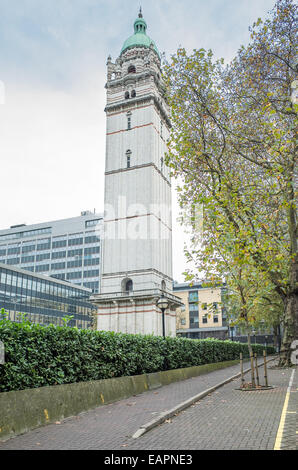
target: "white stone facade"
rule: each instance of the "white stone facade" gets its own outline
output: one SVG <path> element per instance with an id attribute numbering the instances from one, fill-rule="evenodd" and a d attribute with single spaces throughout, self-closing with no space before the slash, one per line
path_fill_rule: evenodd
<path id="1" fill-rule="evenodd" d="M 162 327 L 161 313 L 155 304 L 164 290 L 170 301 L 170 307 L 166 314 L 166 334 L 175 336 L 176 326 L 175 311 L 177 299 L 172 295 L 172 248 L 171 187 L 169 171 L 164 162 L 170 125 L 168 108 L 164 96 L 164 85 L 161 78 L 160 57 L 153 47 L 137 46 L 125 50 L 113 64 L 109 57 L 107 65 L 107 101 L 106 112 L 107 116 L 104 235 L 101 274 L 101 294 L 93 299 L 99 304 L 98 319 L 98 329 L 122 332 L 160 335 Z"/>

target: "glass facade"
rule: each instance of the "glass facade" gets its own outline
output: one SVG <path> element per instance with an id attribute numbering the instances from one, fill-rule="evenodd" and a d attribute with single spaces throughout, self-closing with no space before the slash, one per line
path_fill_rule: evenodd
<path id="1" fill-rule="evenodd" d="M 63 326 L 63 318 L 67 316 L 73 316 L 73 319 L 67 324 L 82 329 L 87 329 L 91 327 L 92 323 L 92 314 L 96 308 L 92 303 L 88 300 L 91 294 L 91 290 L 86 289 L 63 282 L 56 281 L 45 276 L 38 276 L 25 271 L 8 267 L 0 264 L 0 309 L 3 308 L 8 312 L 10 321 L 19 321 L 20 317 L 19 312 L 27 315 L 27 319 L 33 322 L 45 325 L 51 324 Z"/>

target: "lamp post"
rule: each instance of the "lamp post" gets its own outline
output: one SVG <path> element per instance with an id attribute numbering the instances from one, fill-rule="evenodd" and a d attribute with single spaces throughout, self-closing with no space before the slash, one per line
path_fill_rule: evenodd
<path id="1" fill-rule="evenodd" d="M 268 337 L 269 336 L 265 335 L 265 349 L 267 352 L 267 341 Z"/>
<path id="2" fill-rule="evenodd" d="M 157 302 L 157 306 L 159 307 L 162 312 L 162 335 L 165 339 L 165 310 L 169 307 L 169 303 L 167 299 L 163 296 L 165 295 L 163 293 L 160 298 Z"/>
<path id="3" fill-rule="evenodd" d="M 233 336 L 234 330 L 234 326 L 230 326 L 231 335 L 231 339 L 233 342 L 233 338 L 234 334 Z"/>
<path id="4" fill-rule="evenodd" d="M 254 336 L 254 344 L 256 344 L 256 330 L 253 330 L 252 332 Z"/>

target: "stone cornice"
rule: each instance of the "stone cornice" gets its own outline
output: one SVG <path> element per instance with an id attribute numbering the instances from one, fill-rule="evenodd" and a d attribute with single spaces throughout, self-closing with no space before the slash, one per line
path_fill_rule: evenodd
<path id="1" fill-rule="evenodd" d="M 129 168 L 125 168 L 114 170 L 106 171 L 105 174 L 106 176 L 129 171 L 141 169 L 148 167 L 153 167 L 160 175 L 166 182 L 171 188 L 171 184 L 168 180 L 162 173 L 157 166 L 153 163 L 149 163 L 145 164 L 132 166 Z"/>
<path id="2" fill-rule="evenodd" d="M 153 102 L 156 107 L 167 124 L 170 129 L 172 126 L 169 118 L 167 113 L 159 99 L 152 93 L 146 95 L 133 98 L 127 100 L 123 99 L 123 100 L 116 103 L 107 104 L 105 111 L 107 113 L 115 112 L 121 110 L 132 110 L 133 105 L 142 104 L 142 105 L 149 102 Z M 135 109 L 138 109 L 137 105 Z"/>

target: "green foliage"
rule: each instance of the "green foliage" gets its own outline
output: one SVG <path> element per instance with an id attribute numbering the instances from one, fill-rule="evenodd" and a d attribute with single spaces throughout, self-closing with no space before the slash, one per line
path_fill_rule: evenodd
<path id="1" fill-rule="evenodd" d="M 298 301 L 297 187 L 295 177 L 297 170 L 297 106 L 292 101 L 290 89 L 296 77 L 297 23 L 297 6 L 293 0 L 277 0 L 275 7 L 265 22 L 258 20 L 251 29 L 251 43 L 240 48 L 232 63 L 224 65 L 223 61 L 214 59 L 212 51 L 194 50 L 190 55 L 181 46 L 164 68 L 168 102 L 170 106 L 172 127 L 167 162 L 173 176 L 180 179 L 179 202 L 188 217 L 183 217 L 192 229 L 191 247 L 186 251 L 188 261 L 196 268 L 188 272 L 187 280 L 192 279 L 196 271 L 213 281 L 224 279 L 228 285 L 234 307 L 234 315 L 240 323 L 245 322 L 248 330 L 260 320 L 272 325 L 282 320 L 284 332 L 282 350 L 284 365 L 290 364 L 291 343 L 297 336 L 295 329 Z M 193 224 L 189 212 L 193 212 L 203 204 L 202 224 Z"/>
<path id="2" fill-rule="evenodd" d="M 50 325 L 45 327 L 25 321 L 21 323 L 14 323 L 4 318 L 0 323 L 0 339 L 5 345 L 5 364 L 0 365 L 0 392 L 79 382 L 112 378 L 112 377 L 129 376 L 230 360 L 239 358 L 239 353 L 243 352 L 244 356 L 248 355 L 248 345 L 229 341 L 207 340 L 192 340 L 180 338 L 165 338 L 148 335 L 136 335 L 107 332 L 102 332 Z M 254 351 L 262 353 L 263 347 L 257 344 Z"/>

